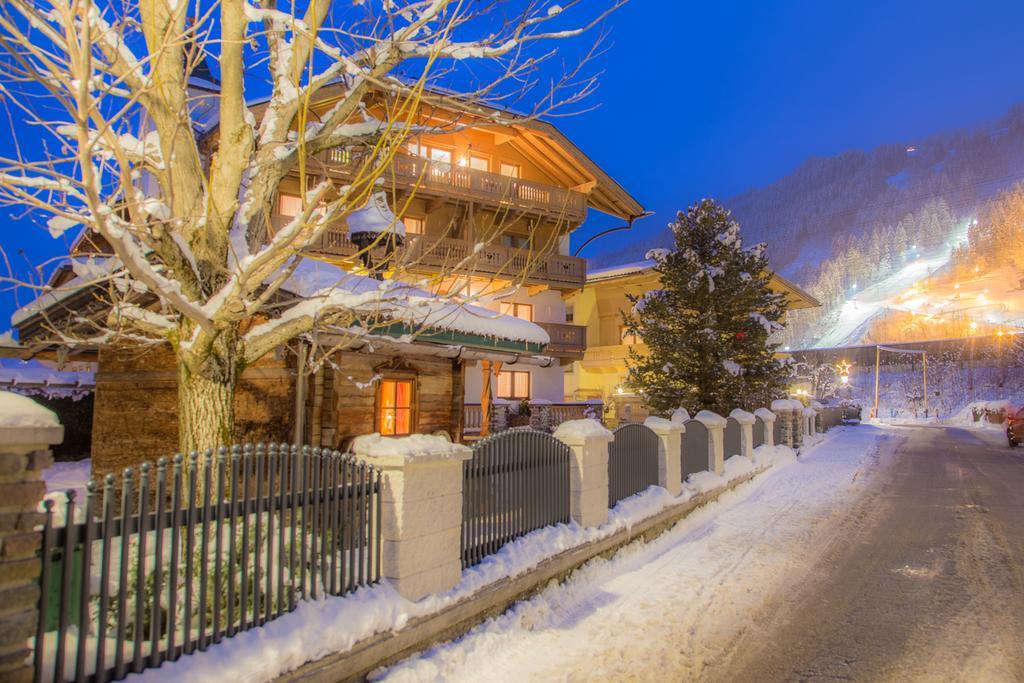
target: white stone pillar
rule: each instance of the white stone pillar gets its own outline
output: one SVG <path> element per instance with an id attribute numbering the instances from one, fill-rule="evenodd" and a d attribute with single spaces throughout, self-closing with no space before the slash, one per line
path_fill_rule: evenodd
<path id="1" fill-rule="evenodd" d="M 685 425 L 661 417 L 647 417 L 644 425 L 651 429 L 659 438 L 658 471 L 658 484 L 674 496 L 678 496 L 682 489 L 681 474 L 681 436 L 685 431 Z"/>
<path id="2" fill-rule="evenodd" d="M 581 525 L 587 527 L 599 526 L 607 521 L 608 513 L 608 446 L 615 436 L 595 419 L 564 421 L 554 432 L 554 436 L 570 447 L 572 454 L 570 466 L 570 510 L 572 518 Z"/>
<path id="3" fill-rule="evenodd" d="M 727 423 L 726 419 L 711 411 L 701 410 L 693 419 L 702 423 L 708 430 L 708 471 L 721 475 L 724 468 L 724 430 Z"/>
<path id="4" fill-rule="evenodd" d="M 753 460 L 753 429 L 755 421 L 755 416 L 749 412 L 739 409 L 733 409 L 728 416 L 734 419 L 740 424 L 740 454 L 752 460 Z"/>
<path id="5" fill-rule="evenodd" d="M 461 575 L 461 556 L 463 462 L 472 457 L 472 450 L 464 445 L 450 443 L 439 437 L 416 436 L 404 438 L 392 438 L 371 435 L 357 438 L 352 449 L 361 458 L 382 470 L 382 573 L 405 598 L 416 601 L 430 594 L 442 593 L 457 585 Z"/>
<path id="6" fill-rule="evenodd" d="M 774 446 L 774 424 L 776 420 L 776 415 L 770 410 L 766 408 L 758 408 L 755 412 L 755 416 L 762 420 L 764 429 L 763 440 L 764 445 Z"/>

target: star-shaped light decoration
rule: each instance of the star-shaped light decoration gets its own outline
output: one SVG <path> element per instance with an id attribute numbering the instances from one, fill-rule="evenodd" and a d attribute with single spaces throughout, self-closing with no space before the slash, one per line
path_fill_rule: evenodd
<path id="1" fill-rule="evenodd" d="M 835 366 L 837 371 L 840 375 L 849 376 L 853 365 L 844 359 L 839 363 Z"/>

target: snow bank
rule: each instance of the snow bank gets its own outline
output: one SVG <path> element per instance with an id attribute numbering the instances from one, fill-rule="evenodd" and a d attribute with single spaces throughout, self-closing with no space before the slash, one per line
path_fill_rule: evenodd
<path id="1" fill-rule="evenodd" d="M 755 415 L 741 409 L 733 409 L 728 416 L 734 419 L 739 423 L 743 425 L 747 424 L 752 425 L 755 423 Z"/>
<path id="2" fill-rule="evenodd" d="M 754 413 L 755 417 L 759 417 L 765 422 L 773 422 L 776 420 L 776 416 L 771 410 L 762 407 L 755 410 Z"/>
<path id="3" fill-rule="evenodd" d="M 371 457 L 401 457 L 412 458 L 428 456 L 439 456 L 450 455 L 464 452 L 467 448 L 460 444 L 454 443 L 445 437 L 422 434 L 417 434 L 401 437 L 391 437 L 383 436 L 377 433 L 355 437 L 351 448 L 356 455 Z"/>
<path id="4" fill-rule="evenodd" d="M 714 412 L 706 410 L 700 410 L 694 418 L 695 420 L 700 422 L 707 427 L 720 427 L 724 428 L 727 424 L 727 420 Z"/>
<path id="5" fill-rule="evenodd" d="M 25 396 L 6 391 L 0 391 L 0 427 L 34 427 L 43 428 L 61 426 L 55 413 Z"/>
<path id="6" fill-rule="evenodd" d="M 614 435 L 597 420 L 587 419 L 570 420 L 561 423 L 554 432 L 554 437 L 561 440 L 575 440 L 584 439 L 590 437 L 605 437 L 609 439 L 614 438 Z"/>

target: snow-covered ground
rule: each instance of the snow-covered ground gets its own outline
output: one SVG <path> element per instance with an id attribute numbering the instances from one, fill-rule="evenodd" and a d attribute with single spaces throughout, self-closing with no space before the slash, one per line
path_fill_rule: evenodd
<path id="1" fill-rule="evenodd" d="M 798 461 L 742 485 L 687 517 L 667 533 L 649 543 L 633 543 L 610 560 L 594 559 L 567 579 L 472 630 L 469 634 L 377 673 L 376 678 L 397 681 L 693 680 L 705 673 L 725 656 L 751 615 L 793 573 L 812 564 L 831 523 L 862 486 L 863 473 L 886 430 L 866 425 L 838 428 Z"/>

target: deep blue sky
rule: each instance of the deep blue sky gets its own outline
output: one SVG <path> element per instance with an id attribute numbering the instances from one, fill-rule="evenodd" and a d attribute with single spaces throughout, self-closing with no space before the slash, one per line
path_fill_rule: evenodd
<path id="1" fill-rule="evenodd" d="M 638 229 L 645 237 L 662 228 L 675 211 L 704 196 L 726 198 L 752 186 L 766 184 L 794 169 L 806 157 L 909 140 L 946 128 L 965 126 L 1000 115 L 1013 103 L 1024 99 L 1024 39 L 1024 2 L 711 2 L 700 5 L 685 2 L 634 0 L 609 19 L 612 34 L 608 52 L 601 57 L 602 84 L 593 101 L 599 109 L 557 122 L 581 147 L 657 215 L 644 221 Z M 64 248 L 36 226 L 12 219 L 3 233 L 3 247 L 18 269 L 61 253 Z M 15 302 L 9 292 L 0 292 L 0 330 L 5 329 Z M 616 223 L 594 212 L 579 237 Z M 611 250 L 622 242 L 621 235 L 592 244 L 585 256 Z M 9 152 L 10 140 L 0 140 L 0 154 Z M 19 131 L 23 141 L 31 139 L 31 131 Z"/>
<path id="2" fill-rule="evenodd" d="M 1013 103 L 1024 100 L 1024 2 L 757 2 L 725 1 L 702 3 L 634 0 L 613 17 L 612 48 L 605 58 L 599 110 L 559 123 L 573 139 L 656 215 L 638 224 L 644 237 L 663 228 L 677 210 L 706 195 L 725 199 L 752 186 L 767 184 L 793 170 L 804 158 L 914 139 L 942 129 L 966 126 L 1001 115 Z M 584 256 L 615 249 L 620 234 L 589 245 Z M 579 235 L 590 235 L 606 221 L 593 220 Z"/>

